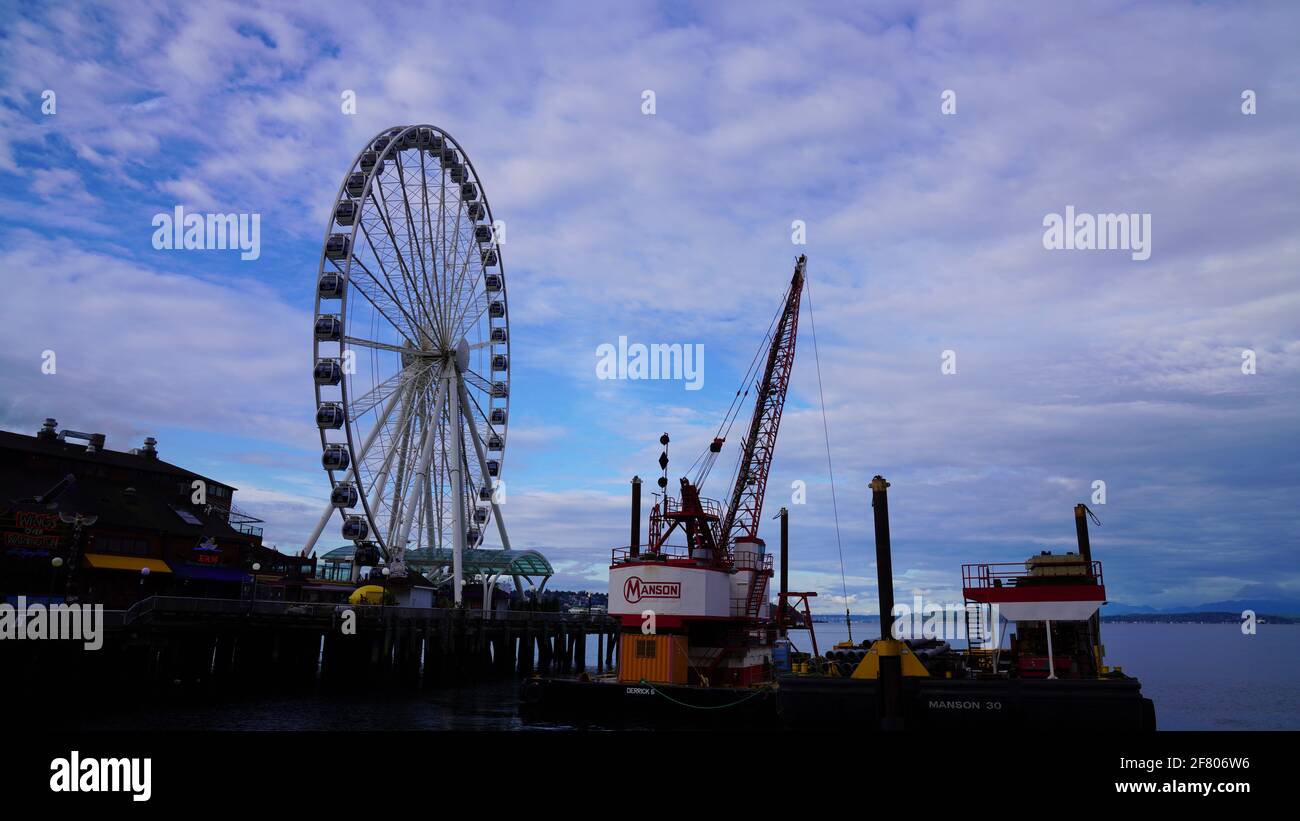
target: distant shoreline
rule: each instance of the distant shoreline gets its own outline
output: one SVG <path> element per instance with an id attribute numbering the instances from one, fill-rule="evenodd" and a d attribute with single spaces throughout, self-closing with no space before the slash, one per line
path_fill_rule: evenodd
<path id="1" fill-rule="evenodd" d="M 1229 612 L 1195 612 L 1193 613 L 1158 614 L 1120 614 L 1103 616 L 1101 621 L 1111 623 L 1229 623 L 1238 624 L 1242 622 L 1242 614 Z M 1256 619 L 1258 623 L 1281 624 L 1300 624 L 1300 617 L 1283 615 L 1265 614 L 1257 614 Z"/>
<path id="2" fill-rule="evenodd" d="M 1177 623 L 1196 624 L 1240 624 L 1242 620 L 1242 613 L 1210 611 L 1204 612 L 1172 613 L 1143 613 L 1102 615 L 1102 623 L 1160 623 L 1173 624 Z M 1300 624 L 1300 616 L 1268 614 L 1256 614 L 1257 622 L 1268 624 Z M 813 616 L 813 624 L 826 624 L 843 623 L 843 618 Z M 879 616 L 853 616 L 850 620 L 854 623 L 879 623 Z"/>

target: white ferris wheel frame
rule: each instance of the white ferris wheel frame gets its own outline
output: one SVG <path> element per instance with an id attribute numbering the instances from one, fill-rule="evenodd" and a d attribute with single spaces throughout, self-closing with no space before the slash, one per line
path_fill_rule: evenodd
<path id="1" fill-rule="evenodd" d="M 331 481 L 331 499 L 301 553 L 308 556 L 336 511 L 355 544 L 372 540 L 387 559 L 390 576 L 406 575 L 405 555 L 413 535 L 417 545 L 451 551 L 455 603 L 462 603 L 463 551 L 481 546 L 490 521 L 494 520 L 504 549 L 510 547 L 496 492 L 503 468 L 509 413 L 510 334 L 503 257 L 490 205 L 476 171 L 461 145 L 441 128 L 427 124 L 387 128 L 368 141 L 345 174 L 329 218 L 317 273 L 313 369 L 332 361 L 341 365 L 334 384 L 314 380 L 324 467 Z M 380 380 L 380 365 L 372 366 L 370 390 L 363 393 L 353 384 L 356 370 L 341 367 L 358 347 L 401 367 Z M 355 290 L 369 303 L 373 328 L 391 333 L 388 341 L 354 334 L 348 300 Z M 414 208 L 403 157 L 417 151 L 420 176 Z M 383 174 L 395 168 L 401 195 L 390 204 Z M 438 223 L 435 236 L 428 175 L 437 174 Z M 342 276 L 341 294 L 323 297 L 325 275 Z M 319 421 L 330 405 L 341 407 L 343 421 L 330 427 Z M 350 486 L 356 490 L 354 504 L 340 506 L 334 499 Z M 322 336 L 320 323 L 336 318 L 336 339 Z M 332 448 L 347 453 L 345 465 L 325 463 Z M 486 376 L 469 366 L 474 353 L 488 363 Z M 488 338 L 469 343 L 466 334 L 486 329 Z M 338 217 L 350 201 L 353 212 L 350 225 Z M 454 233 L 448 238 L 449 206 L 455 209 Z M 403 216 L 405 248 L 397 235 Z M 337 300 L 338 314 L 322 309 Z M 449 175 L 456 198 L 448 202 Z M 358 251 L 369 248 L 371 266 Z M 482 238 L 483 217 L 491 238 Z M 462 216 L 470 233 L 468 241 L 462 231 Z M 358 174 L 365 176 L 358 192 Z"/>

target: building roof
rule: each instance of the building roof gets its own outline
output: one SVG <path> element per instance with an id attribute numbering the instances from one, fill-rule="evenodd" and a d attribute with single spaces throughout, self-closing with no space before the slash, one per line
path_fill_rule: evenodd
<path id="1" fill-rule="evenodd" d="M 201 479 L 210 487 L 234 488 L 148 456 L 100 449 L 90 454 L 83 445 L 0 431 L 0 517 L 11 509 L 32 510 L 42 507 L 52 512 L 98 516 L 97 526 L 110 525 L 159 531 L 182 536 L 224 538 L 247 538 L 229 524 L 229 511 L 217 505 L 195 506 L 177 486 L 177 481 Z M 44 497 L 70 474 L 75 480 L 46 504 L 35 502 L 36 497 Z"/>
<path id="2" fill-rule="evenodd" d="M 88 452 L 85 443 L 56 440 L 42 440 L 37 437 L 8 431 L 0 431 L 0 449 L 47 456 L 90 464 L 97 464 L 202 480 L 211 485 L 216 485 L 234 490 L 234 487 L 159 459 L 155 456 L 111 450 L 103 448 L 92 453 Z"/>
<path id="3" fill-rule="evenodd" d="M 137 528 L 183 536 L 192 536 L 196 543 L 203 537 L 246 539 L 244 535 L 235 530 L 220 514 L 187 504 L 173 504 L 155 488 L 147 487 L 136 488 L 133 494 L 121 483 L 95 477 L 77 476 L 73 485 L 54 503 L 54 510 L 70 514 L 95 515 L 97 526 L 114 525 L 133 529 Z M 20 474 L 9 471 L 0 471 L 0 513 L 11 507 L 33 509 L 37 506 L 29 500 L 48 491 L 61 478 L 51 474 Z"/>
<path id="4" fill-rule="evenodd" d="M 544 555 L 534 550 L 509 550 L 489 548 L 475 548 L 463 552 L 462 559 L 463 572 L 468 575 L 484 573 L 491 575 L 516 575 L 534 577 L 551 577 L 554 573 L 554 569 Z M 405 555 L 406 564 L 420 570 L 431 567 L 450 568 L 453 561 L 452 551 L 445 549 L 429 549 L 409 550 Z M 326 552 L 321 558 L 325 562 L 350 563 L 355 548 L 351 544 Z"/>

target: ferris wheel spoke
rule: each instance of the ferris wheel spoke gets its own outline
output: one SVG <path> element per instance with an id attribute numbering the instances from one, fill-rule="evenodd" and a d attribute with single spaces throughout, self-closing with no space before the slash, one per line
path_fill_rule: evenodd
<path id="1" fill-rule="evenodd" d="M 409 383 L 421 373 L 433 366 L 431 362 L 418 362 L 386 379 L 361 396 L 354 400 L 352 404 L 352 412 L 358 417 L 362 416 L 385 399 L 394 391 Z"/>
<path id="2" fill-rule="evenodd" d="M 455 226 L 452 234 L 455 238 L 449 269 L 453 276 L 460 258 L 461 244 L 461 222 L 462 208 L 457 206 L 455 216 Z M 444 313 L 450 316 L 454 310 L 454 304 L 444 304 Z M 448 297 L 455 296 L 456 284 L 454 280 L 448 292 Z M 458 204 L 460 199 L 458 193 L 457 200 Z M 446 184 L 444 179 L 444 189 Z"/>
<path id="3" fill-rule="evenodd" d="M 406 310 L 397 294 L 384 262 L 363 219 L 360 226 L 362 234 L 366 241 L 388 287 L 384 286 L 364 262 L 353 257 L 353 262 L 359 265 L 363 271 L 388 299 L 389 303 L 405 318 L 405 324 L 401 323 L 384 311 L 383 307 L 362 287 L 362 292 L 385 320 L 415 344 L 422 338 L 428 338 L 427 332 L 423 332 L 420 322 Z"/>
<path id="4" fill-rule="evenodd" d="M 434 249 L 439 251 L 435 268 L 435 276 L 438 281 L 438 293 L 430 295 L 431 301 L 439 305 L 438 311 L 444 316 L 448 314 L 441 304 L 440 297 L 447 283 L 445 275 L 447 252 L 446 223 L 446 188 L 447 170 L 439 158 L 438 187 L 439 212 L 437 244 Z"/>
<path id="5" fill-rule="evenodd" d="M 476 294 L 474 301 L 466 305 L 466 309 L 457 320 L 456 325 L 458 336 L 463 336 L 478 323 L 488 309 L 491 300 L 484 294 L 480 296 Z M 475 307 L 474 313 L 470 316 L 469 309 Z M 491 344 L 490 339 L 485 344 Z"/>
<path id="6" fill-rule="evenodd" d="M 351 286 L 359 291 L 382 318 L 406 337 L 411 338 L 418 336 L 410 330 L 414 323 L 409 326 L 399 322 L 389 314 L 394 313 L 404 313 L 399 302 L 373 275 L 363 261 L 353 256 L 350 261 L 366 275 L 362 277 L 349 275 L 336 265 L 337 272 L 346 277 Z M 370 279 L 379 292 L 375 293 L 364 284 L 366 279 Z"/>
<path id="7" fill-rule="evenodd" d="M 487 395 L 491 395 L 492 391 L 492 385 L 491 381 L 486 379 L 472 369 L 467 369 L 462 375 L 466 382 Z"/>
<path id="8" fill-rule="evenodd" d="M 464 256 L 459 268 L 456 272 L 450 292 L 455 301 L 453 309 L 457 318 L 452 327 L 459 328 L 461 320 L 468 310 L 468 306 L 462 307 L 464 301 L 461 296 L 463 286 L 468 287 L 472 294 L 478 291 L 473 287 L 482 277 L 476 275 L 474 279 L 467 279 L 471 258 L 477 254 L 471 255 L 470 250 L 481 250 L 474 235 L 474 226 L 470 226 L 468 237 L 463 237 L 460 233 L 458 222 L 457 229 L 458 246 L 463 238 L 466 246 Z M 482 259 L 479 255 L 478 273 L 482 273 Z"/>
<path id="9" fill-rule="evenodd" d="M 466 389 L 465 398 L 466 403 L 472 405 L 477 414 L 476 418 L 482 420 L 488 434 L 498 434 L 490 419 L 490 417 L 479 403 L 477 397 Z"/>
<path id="10" fill-rule="evenodd" d="M 413 303 L 418 313 L 422 314 L 421 330 L 428 326 L 429 317 L 421 300 L 417 300 L 416 296 L 420 291 L 420 287 L 416 284 L 406 259 L 402 254 L 402 248 L 393 229 L 393 217 L 389 211 L 389 205 L 382 179 L 376 177 L 370 189 L 370 201 L 373 201 L 379 221 L 383 227 L 383 231 L 391 241 L 389 248 L 395 265 L 402 280 L 402 288 L 406 291 L 407 303 Z M 374 247 L 373 236 L 367 233 L 367 237 L 370 241 L 370 247 Z M 382 272 L 389 275 L 386 265 Z"/>
<path id="11" fill-rule="evenodd" d="M 471 412 L 467 417 L 475 453 L 485 482 L 491 487 L 492 483 L 482 439 L 479 435 L 474 416 Z M 499 534 L 504 549 L 510 549 L 510 543 L 501 513 L 494 494 L 490 494 L 489 498 L 491 517 L 496 520 Z M 462 400 L 466 405 L 471 403 L 471 397 L 462 383 L 460 387 Z M 477 401 L 472 403 L 477 407 Z"/>
<path id="12" fill-rule="evenodd" d="M 407 304 L 414 303 L 413 308 L 423 319 L 412 319 L 412 323 L 427 336 L 428 315 L 421 302 L 415 298 L 418 289 L 411 276 L 393 227 L 381 178 L 376 177 L 369 191 L 370 200 L 374 207 L 370 226 L 362 219 L 362 225 L 366 238 L 385 277 L 389 282 L 393 293 L 397 293 L 399 281 Z M 382 246 L 387 252 L 390 264 L 385 264 L 384 254 L 379 250 Z M 394 281 L 391 268 L 397 268 L 398 281 Z M 383 229 L 377 232 L 371 230 L 376 224 Z M 385 246 L 380 240 L 386 237 L 389 243 Z"/>
<path id="13" fill-rule="evenodd" d="M 396 251 L 390 246 L 386 227 L 381 216 L 374 213 L 380 206 L 371 196 L 375 208 L 369 211 L 364 210 L 358 220 L 358 228 L 370 251 L 369 255 L 374 261 L 383 280 L 367 267 L 366 272 L 381 290 L 386 295 L 397 305 L 403 305 L 398 290 L 405 290 L 405 283 L 399 279 L 395 281 L 389 267 L 397 263 Z"/>
<path id="14" fill-rule="evenodd" d="M 426 290 L 425 298 L 432 313 L 442 338 L 446 339 L 447 325 L 446 320 L 437 306 L 438 280 L 437 248 L 433 234 L 431 210 L 429 199 L 426 152 L 420 151 L 420 189 L 425 240 L 429 255 L 429 267 L 432 271 L 432 281 L 429 280 L 429 272 L 426 271 Z"/>
<path id="15" fill-rule="evenodd" d="M 416 227 L 416 221 L 411 208 L 411 199 L 407 186 L 405 166 L 402 160 L 403 151 L 394 151 L 393 156 L 399 184 L 403 195 L 402 200 L 408 243 L 408 249 L 412 249 L 413 262 L 418 259 L 420 278 L 424 287 L 423 294 L 431 291 L 428 273 L 429 261 L 426 261 L 425 250 L 420 240 L 420 233 Z M 442 330 L 438 323 L 438 317 L 430 312 L 423 298 L 418 298 L 421 292 L 417 285 L 416 293 L 418 301 L 432 325 L 438 329 L 440 337 Z"/>
<path id="16" fill-rule="evenodd" d="M 429 358 L 430 355 L 416 349 L 353 336 L 345 335 L 342 339 L 346 345 L 356 347 L 363 347 L 376 350 L 389 351 L 412 357 Z"/>

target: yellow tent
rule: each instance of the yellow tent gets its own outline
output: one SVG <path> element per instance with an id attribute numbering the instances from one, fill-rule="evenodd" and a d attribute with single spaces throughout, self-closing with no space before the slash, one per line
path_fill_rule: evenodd
<path id="1" fill-rule="evenodd" d="M 358 605 L 356 604 L 379 605 L 383 604 L 384 598 L 384 588 L 377 585 L 364 585 L 353 591 L 348 600 L 349 604 Z"/>

